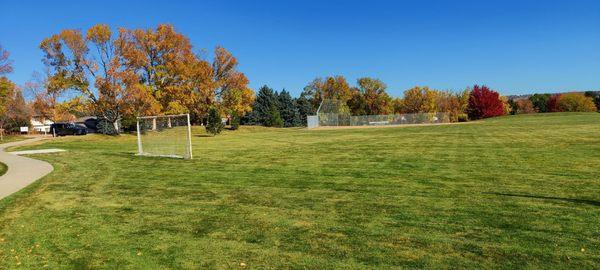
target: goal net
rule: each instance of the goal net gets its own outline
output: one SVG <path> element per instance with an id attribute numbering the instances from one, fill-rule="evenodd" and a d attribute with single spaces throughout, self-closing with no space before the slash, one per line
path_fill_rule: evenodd
<path id="1" fill-rule="evenodd" d="M 169 115 L 153 116 L 137 117 L 137 133 L 138 155 L 192 159 L 191 132 L 191 127 L 189 118 L 189 114 L 184 114 L 180 115 Z"/>

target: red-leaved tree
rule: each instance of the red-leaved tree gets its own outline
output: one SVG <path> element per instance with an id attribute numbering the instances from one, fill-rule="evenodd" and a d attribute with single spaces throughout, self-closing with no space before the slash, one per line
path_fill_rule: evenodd
<path id="1" fill-rule="evenodd" d="M 548 100 L 547 105 L 547 110 L 550 112 L 560 112 L 561 110 L 558 104 L 558 101 L 560 97 L 560 94 L 554 94 L 556 95 L 552 95 Z"/>
<path id="2" fill-rule="evenodd" d="M 486 86 L 475 85 L 470 95 L 469 100 L 468 114 L 470 119 L 479 119 L 500 116 L 504 114 L 503 104 L 501 100 L 498 92 L 491 90 Z"/>

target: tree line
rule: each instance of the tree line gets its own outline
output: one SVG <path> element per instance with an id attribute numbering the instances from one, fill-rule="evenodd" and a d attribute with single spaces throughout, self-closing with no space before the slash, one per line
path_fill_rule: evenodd
<path id="1" fill-rule="evenodd" d="M 355 86 L 351 86 L 343 76 L 332 76 L 324 78 L 318 78 L 309 83 L 297 98 L 292 98 L 288 92 L 283 90 L 279 93 L 265 85 L 259 90 L 251 112 L 242 121 L 248 124 L 262 125 L 273 127 L 289 127 L 306 125 L 306 115 L 315 115 L 322 99 L 329 99 L 336 100 L 348 105 L 349 113 L 353 115 L 377 115 L 423 113 L 447 113 L 450 122 L 466 121 L 512 114 L 555 112 L 590 112 L 597 111 L 600 107 L 600 92 L 549 94 L 534 94 L 528 99 L 510 99 L 504 96 L 486 86 L 475 85 L 459 92 L 452 91 L 431 89 L 417 86 L 403 92 L 403 97 L 391 97 L 386 91 L 388 86 L 379 79 L 364 77 L 358 79 Z"/>
<path id="2" fill-rule="evenodd" d="M 193 52 L 191 41 L 186 36 L 176 31 L 172 25 L 162 24 L 153 29 L 130 29 L 120 28 L 115 32 L 106 25 L 97 24 L 84 31 L 68 29 L 44 39 L 39 45 L 44 54 L 43 61 L 46 67 L 45 73 L 37 80 L 26 85 L 33 97 L 32 108 L 36 115 L 54 121 L 64 121 L 74 113 L 92 115 L 102 120 L 104 133 L 117 133 L 124 127 L 131 127 L 137 116 L 150 115 L 189 113 L 195 123 L 206 122 L 210 108 L 215 108 L 223 115 L 244 115 L 251 110 L 251 106 L 254 100 L 254 91 L 248 87 L 248 78 L 237 69 L 238 61 L 229 51 L 221 47 L 216 47 L 211 61 Z"/>
<path id="3" fill-rule="evenodd" d="M 575 92 L 571 93 L 549 94 L 546 93 L 542 94 L 536 93 L 527 98 L 514 99 L 509 101 L 512 109 L 511 114 L 545 113 L 548 112 L 592 112 L 600 109 L 600 91 L 588 91 L 583 93 L 579 93 Z"/>
<path id="4" fill-rule="evenodd" d="M 296 98 L 284 89 L 278 92 L 265 85 L 259 89 L 257 94 L 248 86 L 249 80 L 238 68 L 238 60 L 223 47 L 216 47 L 210 58 L 195 52 L 190 40 L 171 25 L 162 24 L 152 29 L 133 29 L 119 28 L 115 31 L 103 24 L 97 24 L 84 31 L 67 29 L 43 39 L 39 46 L 43 53 L 44 72 L 35 74 L 31 80 L 19 88 L 5 76 L 13 70 L 8 52 L 0 48 L 0 128 L 16 129 L 20 126 L 28 125 L 31 115 L 57 122 L 73 120 L 77 116 L 98 116 L 102 133 L 113 134 L 135 127 L 136 116 L 189 113 L 194 124 L 209 124 L 211 130 L 221 130 L 220 119 L 227 117 L 235 130 L 241 123 L 274 127 L 290 127 L 306 125 L 307 115 L 314 115 L 323 99 L 336 100 L 347 105 L 351 115 L 375 115 L 446 112 L 451 122 L 465 121 L 510 114 L 569 111 L 594 111 L 600 108 L 600 96 L 598 92 L 553 94 L 536 94 L 526 99 L 510 99 L 487 87 L 476 85 L 460 91 L 440 90 L 417 86 L 403 92 L 403 97 L 393 97 L 387 93 L 387 85 L 378 78 L 360 77 L 352 86 L 342 75 L 313 79 Z M 23 92 L 29 93 L 31 101 L 26 103 Z"/>

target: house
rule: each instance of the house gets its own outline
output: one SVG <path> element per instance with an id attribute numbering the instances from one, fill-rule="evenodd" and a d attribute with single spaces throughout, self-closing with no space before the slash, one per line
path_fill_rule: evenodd
<path id="1" fill-rule="evenodd" d="M 54 122 L 48 119 L 34 117 L 30 119 L 30 123 L 33 131 L 37 133 L 41 133 L 46 134 L 50 132 L 50 127 Z"/>

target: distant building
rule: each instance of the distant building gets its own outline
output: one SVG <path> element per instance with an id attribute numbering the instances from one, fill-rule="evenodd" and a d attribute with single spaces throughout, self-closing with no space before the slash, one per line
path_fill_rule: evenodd
<path id="1" fill-rule="evenodd" d="M 42 133 L 46 134 L 50 132 L 50 127 L 54 122 L 48 119 L 34 117 L 30 119 L 30 123 L 33 131 L 37 133 Z"/>
<path id="2" fill-rule="evenodd" d="M 89 133 L 97 133 L 98 131 L 98 127 L 99 121 L 97 117 L 93 116 L 85 116 L 83 117 L 77 118 L 74 122 L 75 124 L 86 128 L 86 132 Z"/>

